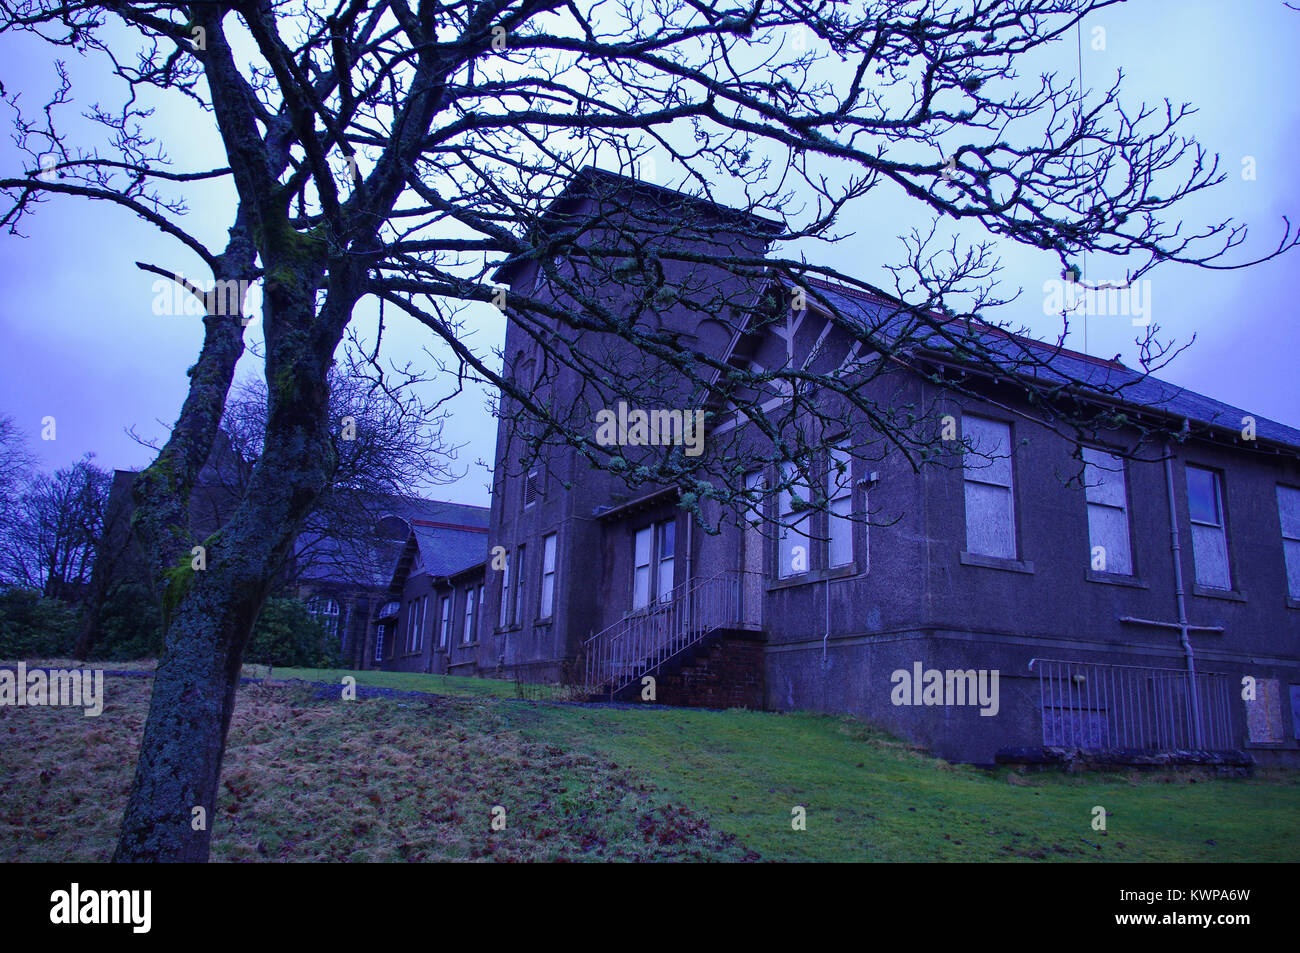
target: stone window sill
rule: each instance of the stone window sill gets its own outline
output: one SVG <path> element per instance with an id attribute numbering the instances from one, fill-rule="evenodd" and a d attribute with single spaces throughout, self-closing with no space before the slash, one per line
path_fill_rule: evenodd
<path id="1" fill-rule="evenodd" d="M 1293 609 L 1300 609 L 1300 599 L 1288 597 L 1286 601 L 1287 607 Z"/>
<path id="2" fill-rule="evenodd" d="M 1092 570 L 1086 570 L 1085 577 L 1087 581 L 1096 583 L 1132 587 L 1132 588 L 1149 589 L 1148 585 L 1137 577 L 1130 575 L 1101 572 Z"/>
<path id="3" fill-rule="evenodd" d="M 1194 584 L 1192 588 L 1193 595 L 1202 597 L 1219 599 L 1238 602 L 1247 602 L 1246 598 L 1244 594 L 1236 590 L 1227 590 L 1212 588 Z"/>
<path id="4" fill-rule="evenodd" d="M 766 587 L 768 593 L 784 589 L 842 579 L 860 575 L 863 571 L 854 563 L 848 565 L 827 569 L 814 570 L 794 576 L 787 577 L 767 582 Z"/>
<path id="5" fill-rule="evenodd" d="M 1007 571 L 1028 574 L 1034 574 L 1034 566 L 1031 561 L 989 556 L 962 551 L 959 556 L 960 562 L 963 565 Z"/>

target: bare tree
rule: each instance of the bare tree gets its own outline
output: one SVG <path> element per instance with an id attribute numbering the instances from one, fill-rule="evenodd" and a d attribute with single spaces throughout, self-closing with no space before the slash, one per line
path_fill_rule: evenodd
<path id="1" fill-rule="evenodd" d="M 337 435 L 336 453 L 328 480 L 303 524 L 283 571 L 287 583 L 324 570 L 332 578 L 370 586 L 374 573 L 391 567 L 376 565 L 376 525 L 387 515 L 401 515 L 420 501 L 421 492 L 457 478 L 453 465 L 457 450 L 442 438 L 447 413 L 421 399 L 417 387 L 423 375 L 380 365 L 377 353 L 366 354 L 355 342 L 347 347 L 339 365 L 329 371 L 331 432 Z M 222 525 L 244 496 L 265 445 L 268 404 L 267 386 L 258 379 L 236 388 L 227 402 L 221 425 L 228 442 L 228 452 L 216 453 L 208 460 L 207 477 L 211 511 L 204 514 L 204 524 Z"/>
<path id="2" fill-rule="evenodd" d="M 12 203 L 0 220 L 12 230 L 44 199 L 65 195 L 113 203 L 155 225 L 226 284 L 263 279 L 268 412 L 264 444 L 237 510 L 206 543 L 207 570 L 193 572 L 184 536 L 190 492 L 213 444 L 243 340 L 243 321 L 200 286 L 205 339 L 171 437 L 138 482 L 135 531 L 165 587 L 166 640 L 117 859 L 205 859 L 211 833 L 191 827 L 196 807 L 212 817 L 243 647 L 270 584 L 336 466 L 339 436 L 331 429 L 328 369 L 358 302 L 373 297 L 424 324 L 453 356 L 455 375 L 494 386 L 526 447 L 562 442 L 632 483 L 677 483 L 689 504 L 744 500 L 735 454 L 629 453 L 593 440 L 590 410 L 621 396 L 744 412 L 768 446 L 735 448 L 753 459 L 792 460 L 823 436 L 800 425 L 800 415 L 824 413 L 802 397 L 813 385 L 836 394 L 829 415 L 852 412 L 918 466 L 935 456 L 932 408 L 899 408 L 870 380 L 924 350 L 1025 382 L 1047 405 L 1067 394 L 1106 392 L 1105 381 L 1062 378 L 1045 350 L 996 333 L 993 239 L 1050 250 L 1067 270 L 1084 252 L 1126 259 L 1130 281 L 1166 261 L 1221 268 L 1246 234 L 1231 222 L 1188 232 L 1169 217 L 1184 199 L 1222 180 L 1216 160 L 1178 131 L 1187 107 L 1121 109 L 1115 85 L 1089 97 L 1052 74 L 1027 84 L 1014 75 L 1017 59 L 1058 39 L 1114 0 L 1014 0 L 719 3 L 708 0 L 625 0 L 616 4 L 490 0 L 166 3 L 4 0 L 0 32 L 33 34 L 52 46 L 104 57 L 106 76 L 124 87 L 123 106 L 90 111 L 108 141 L 77 144 L 56 124 L 73 95 L 66 72 L 44 111 L 24 113 L 11 89 L 18 141 L 32 167 L 0 181 Z M 988 233 L 976 243 L 923 230 L 910 237 L 890 290 L 806 262 L 803 244 L 836 240 L 843 213 L 881 189 L 900 190 L 922 214 Z M 853 359 L 816 371 L 803 362 L 757 369 L 699 344 L 658 318 L 665 308 L 687 309 L 744 335 L 760 324 L 779 328 L 803 298 L 824 306 L 856 345 Z M 175 172 L 147 131 L 157 99 L 193 107 L 219 130 L 226 157 L 211 168 Z M 466 334 L 464 303 L 498 303 L 534 344 L 531 368 L 488 354 Z M 182 226 L 186 183 L 225 179 L 235 194 L 225 248 L 211 248 Z M 654 157 L 660 182 L 734 208 L 644 189 L 630 202 L 583 168 L 645 169 Z M 838 306 L 816 279 L 827 278 L 894 302 L 867 318 Z M 1066 402 L 1052 416 L 1064 433 L 1114 424 L 1113 415 Z M 583 382 L 578 399 L 547 385 L 562 370 Z M 1172 352 L 1152 336 L 1144 353 L 1155 363 Z M 769 392 L 788 398 L 777 413 L 762 410 Z M 1288 225 L 1277 252 L 1295 245 Z M 575 180 L 596 200 L 578 201 Z"/>
<path id="3" fill-rule="evenodd" d="M 88 455 L 73 466 L 59 469 L 52 475 L 41 474 L 32 479 L 17 501 L 0 542 L 0 580 L 7 584 L 39 591 L 44 597 L 79 602 L 89 584 L 97 547 L 103 534 L 105 509 L 111 477 L 92 463 L 92 456 Z"/>
<path id="4" fill-rule="evenodd" d="M 0 414 L 0 533 L 4 532 L 13 516 L 15 506 L 34 465 L 34 457 L 26 443 L 26 435 L 11 416 Z"/>

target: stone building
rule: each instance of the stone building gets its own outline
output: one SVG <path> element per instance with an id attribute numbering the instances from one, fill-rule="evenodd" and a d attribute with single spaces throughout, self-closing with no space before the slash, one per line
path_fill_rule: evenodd
<path id="1" fill-rule="evenodd" d="M 936 436 L 948 462 L 914 469 L 902 453 L 850 460 L 840 444 L 873 439 L 865 418 L 821 439 L 800 472 L 823 484 L 831 506 L 800 521 L 792 493 L 766 491 L 781 484 L 777 466 L 746 463 L 753 424 L 725 405 L 691 403 L 692 395 L 660 393 L 652 407 L 707 411 L 706 446 L 726 445 L 753 491 L 752 507 L 709 535 L 696 528 L 676 490 L 654 485 L 632 492 L 620 476 L 592 468 L 577 449 L 556 445 L 528 455 L 505 410 L 499 430 L 490 520 L 478 557 L 459 566 L 441 562 L 420 582 L 445 653 L 420 656 L 415 668 L 549 680 L 582 678 L 609 696 L 634 700 L 652 675 L 659 702 L 854 713 L 950 759 L 982 763 L 1060 747 L 1135 755 L 1176 751 L 1244 751 L 1257 760 L 1297 762 L 1300 752 L 1300 432 L 1109 361 L 992 331 L 989 346 L 1037 357 L 1041 372 L 1083 382 L 1068 399 L 1108 401 L 1127 423 L 1079 451 L 1028 400 L 1016 374 L 982 373 L 958 354 L 922 342 L 867 384 L 900 405 L 935 408 L 952 430 Z M 803 309 L 759 321 L 754 309 L 669 302 L 652 318 L 686 345 L 738 368 L 833 367 L 871 359 L 831 312 L 887 329 L 894 303 L 843 287 L 816 282 Z M 780 301 L 790 292 L 774 278 L 756 278 L 759 288 L 725 287 L 736 279 L 706 264 L 712 254 L 762 254 L 762 222 L 735 229 L 736 212 L 602 172 L 584 170 L 551 208 L 554 222 L 632 205 L 697 228 L 666 235 L 663 241 L 698 243 L 700 266 L 667 279 L 728 301 L 750 301 L 775 285 Z M 606 398 L 564 368 L 548 368 L 534 336 L 510 320 L 504 349 L 510 374 L 596 420 Z M 522 262 L 497 273 L 512 290 L 546 287 L 541 266 Z M 624 307 L 629 290 L 611 281 L 608 307 Z M 1151 448 L 1139 442 L 1153 428 L 1178 435 Z M 643 368 L 655 358 L 624 353 L 628 367 Z M 755 512 L 796 524 L 776 531 Z M 416 583 L 399 579 L 408 605 Z"/>

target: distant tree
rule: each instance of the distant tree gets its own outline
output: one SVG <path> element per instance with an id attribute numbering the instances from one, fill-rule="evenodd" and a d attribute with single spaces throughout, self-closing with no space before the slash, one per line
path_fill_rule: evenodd
<path id="1" fill-rule="evenodd" d="M 3 533 L 16 508 L 18 499 L 33 467 L 34 459 L 26 443 L 26 436 L 11 416 L 0 414 L 0 533 Z"/>
<path id="2" fill-rule="evenodd" d="M 0 659 L 48 659 L 66 655 L 75 637 L 77 614 L 74 607 L 58 599 L 45 598 L 38 591 L 14 587 L 0 589 Z"/>
<path id="3" fill-rule="evenodd" d="M 18 498 L 0 547 L 0 577 L 6 584 L 39 592 L 43 597 L 71 602 L 81 602 L 89 585 L 96 552 L 103 534 L 105 509 L 111 482 L 110 474 L 91 463 L 94 455 L 88 455 L 72 466 L 59 469 L 52 475 L 39 475 L 32 479 Z"/>
<path id="4" fill-rule="evenodd" d="M 443 438 L 446 413 L 420 399 L 418 392 L 419 375 L 382 368 L 375 355 L 368 356 L 352 343 L 329 374 L 330 430 L 337 435 L 325 486 L 307 514 L 283 570 L 285 583 L 292 584 L 317 570 L 327 569 L 330 577 L 365 585 L 371 583 L 375 572 L 389 567 L 375 565 L 376 526 L 383 517 L 417 500 L 420 491 L 454 479 L 453 465 L 457 449 Z M 227 401 L 221 424 L 231 452 L 212 455 L 207 470 L 208 478 L 225 490 L 214 498 L 236 505 L 243 498 L 265 445 L 269 397 L 265 382 L 255 379 L 235 388 Z M 229 514 L 215 511 L 212 521 L 219 526 Z"/>
<path id="5" fill-rule="evenodd" d="M 279 570 L 330 479 L 341 449 L 329 398 L 329 369 L 359 302 L 377 300 L 418 320 L 454 357 L 447 379 L 484 381 L 502 394 L 501 413 L 534 448 L 547 440 L 576 448 L 588 462 L 639 483 L 676 484 L 701 519 L 700 500 L 743 505 L 747 462 L 724 453 L 635 459 L 592 440 L 592 401 L 716 400 L 747 416 L 770 442 L 748 464 L 798 459 L 808 445 L 798 417 L 818 410 L 795 398 L 770 415 L 771 394 L 797 397 L 816 385 L 881 435 L 863 457 L 890 446 L 916 467 L 933 461 L 935 408 L 904 407 L 864 386 L 922 347 L 944 352 L 977 374 L 1017 379 L 1044 408 L 1082 390 L 1112 399 L 1114 388 L 1052 374 L 1050 350 L 1019 347 L 997 334 L 994 239 L 1048 251 L 1067 271 L 1083 253 L 1116 256 L 1134 281 L 1162 262 L 1235 268 L 1224 256 L 1245 239 L 1235 222 L 1188 228 L 1175 217 L 1186 199 L 1224 179 L 1215 158 L 1180 132 L 1187 107 L 1120 104 L 1118 82 L 1086 97 L 1074 83 L 1019 68 L 1113 0 L 861 0 L 550 2 L 546 0 L 329 0 L 180 3 L 11 0 L 0 7 L 0 34 L 22 34 L 103 62 L 89 115 L 104 142 L 74 143 L 61 114 L 74 98 L 66 69 L 42 109 L 25 110 L 21 90 L 5 91 L 29 166 L 0 181 L 11 203 L 0 224 L 12 230 L 45 199 L 58 195 L 108 202 L 156 226 L 225 288 L 262 278 L 268 412 L 264 442 L 239 505 L 207 543 L 206 572 L 192 572 L 187 550 L 190 497 L 214 443 L 245 336 L 242 305 L 186 280 L 202 312 L 204 340 L 170 438 L 136 484 L 135 533 L 164 592 L 166 640 L 116 858 L 205 860 L 212 832 L 191 830 L 191 810 L 201 804 L 212 817 L 243 651 Z M 818 374 L 801 365 L 744 369 L 660 326 L 654 313 L 670 300 L 735 325 L 762 291 L 769 321 L 785 320 L 799 289 L 830 310 L 862 356 Z M 907 235 L 891 290 L 810 262 L 797 242 L 840 239 L 837 229 L 877 188 L 906 196 L 919 216 L 969 226 L 975 237 L 922 228 Z M 607 195 L 590 214 L 555 200 L 587 165 L 650 170 L 655 181 L 739 206 L 722 227 L 713 204 Z M 544 354 L 530 375 L 472 341 L 461 309 L 468 302 L 497 303 Z M 148 130 L 188 130 L 180 111 L 218 132 L 224 155 L 201 168 L 177 170 Z M 222 248 L 183 226 L 187 185 L 219 181 L 230 200 Z M 888 325 L 842 313 L 812 282 L 820 276 L 899 299 Z M 1081 403 L 1050 418 L 1067 437 L 1117 424 L 1115 415 Z M 559 406 L 547 382 L 559 366 L 581 376 L 584 400 Z M 500 265 L 540 274 L 505 297 L 494 281 Z M 1169 353 L 1152 330 L 1142 347 L 1147 367 Z M 170 278 L 178 270 L 144 262 L 139 267 Z M 1288 227 L 1274 253 L 1295 245 Z"/>

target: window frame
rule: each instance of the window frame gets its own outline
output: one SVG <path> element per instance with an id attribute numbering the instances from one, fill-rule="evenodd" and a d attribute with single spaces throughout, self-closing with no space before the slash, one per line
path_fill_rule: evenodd
<path id="1" fill-rule="evenodd" d="M 1081 453 L 1085 467 L 1083 476 L 1084 482 L 1085 515 L 1088 520 L 1088 565 L 1090 570 L 1118 576 L 1136 577 L 1137 570 L 1133 544 L 1132 517 L 1127 474 L 1127 462 L 1125 458 L 1103 447 L 1081 446 Z M 1091 570 L 1093 550 L 1100 544 L 1093 536 L 1093 525 L 1091 517 L 1094 507 L 1112 511 L 1117 509 L 1121 513 L 1125 536 L 1124 542 L 1128 563 L 1127 571 L 1111 568 L 1108 556 L 1106 569 L 1100 570 Z M 1099 472 L 1110 475 L 1118 474 L 1123 505 L 1089 497 L 1092 491 L 1111 481 L 1103 475 L 1100 484 L 1089 483 L 1089 473 Z M 1089 453 L 1104 457 L 1105 466 L 1087 459 Z M 1113 468 L 1114 463 L 1118 465 L 1118 469 Z"/>
<path id="2" fill-rule="evenodd" d="M 854 566 L 856 561 L 855 523 L 852 518 L 854 504 L 853 457 L 846 438 L 838 438 L 829 445 L 827 452 L 827 468 L 826 489 L 827 495 L 826 518 L 826 569 L 831 570 Z M 835 561 L 836 528 L 847 535 L 848 558 L 839 562 Z M 845 504 L 848 512 L 842 515 L 836 512 L 837 504 Z M 843 475 L 843 482 L 837 481 L 837 475 Z"/>
<path id="3" fill-rule="evenodd" d="M 1280 483 L 1275 485 L 1278 510 L 1279 528 L 1282 542 L 1283 556 L 1283 569 L 1286 582 L 1287 597 L 1294 602 L 1300 600 L 1300 487 Z M 1287 524 L 1283 505 L 1284 493 L 1294 498 L 1297 511 L 1295 522 L 1295 535 L 1288 535 Z M 1292 590 L 1291 586 L 1293 575 L 1296 582 L 1296 588 Z M 1294 552 L 1295 567 L 1292 566 L 1292 552 Z"/>
<path id="4" fill-rule="evenodd" d="M 966 534 L 965 552 L 982 558 L 1018 562 L 1022 556 L 1018 527 L 1018 509 L 1016 497 L 1015 427 L 1012 422 L 976 413 L 963 413 L 961 418 L 963 454 L 963 503 Z M 1007 514 L 1011 553 L 988 552 L 972 547 L 972 512 L 969 503 L 969 484 L 995 488 L 1005 491 L 1008 503 Z M 1002 428 L 1006 436 L 1006 457 L 995 455 L 991 450 L 967 447 L 967 438 L 974 435 L 967 432 L 967 423 L 972 420 Z M 997 482 L 990 477 L 996 460 L 1007 460 L 1007 484 Z M 967 462 L 972 459 L 985 461 L 977 467 Z"/>
<path id="5" fill-rule="evenodd" d="M 798 463 L 791 461 L 780 464 L 780 484 L 784 488 L 778 489 L 777 498 L 776 571 L 778 580 L 794 579 L 808 574 L 813 571 L 811 522 L 813 513 L 811 507 L 800 511 L 803 515 L 797 519 L 793 504 L 793 489 L 797 487 L 804 491 L 803 496 L 810 501 L 812 496 L 811 489 L 808 485 L 798 482 L 800 478 Z M 784 557 L 788 537 L 791 556 L 798 540 L 802 540 L 806 563 L 805 569 L 798 571 L 787 571 L 787 562 Z M 803 524 L 805 528 L 799 529 L 798 524 Z M 789 516 L 791 525 L 786 524 Z"/>
<path id="6" fill-rule="evenodd" d="M 445 648 L 450 643 L 453 626 L 455 590 L 439 598 L 439 646 Z"/>
<path id="7" fill-rule="evenodd" d="M 542 537 L 542 559 L 538 611 L 538 619 L 551 619 L 554 614 L 554 602 L 558 552 L 558 533 L 552 532 Z"/>
<path id="8" fill-rule="evenodd" d="M 1185 465 L 1184 482 L 1189 522 L 1191 529 L 1191 546 L 1193 561 L 1193 578 L 1197 586 L 1219 592 L 1231 592 L 1234 588 L 1234 574 L 1232 569 L 1231 550 L 1228 543 L 1225 484 L 1221 470 L 1190 462 Z M 1208 528 L 1217 531 L 1217 538 L 1222 551 L 1224 572 L 1226 576 L 1225 585 L 1202 581 L 1200 574 L 1201 566 L 1197 546 L 1198 535 L 1196 527 Z M 1192 471 L 1208 474 L 1212 481 L 1217 523 L 1208 523 L 1194 516 L 1193 511 L 1189 476 Z"/>
<path id="9" fill-rule="evenodd" d="M 498 624 L 498 629 L 505 629 L 509 623 L 509 602 L 511 590 L 510 568 L 511 562 L 511 553 L 507 552 L 504 556 L 504 564 L 500 573 L 500 598 Z"/>
<path id="10" fill-rule="evenodd" d="M 522 625 L 526 575 L 524 571 L 525 564 L 525 545 L 521 544 L 516 549 L 518 560 L 515 577 L 513 603 L 511 615 L 511 625 L 516 626 Z"/>

